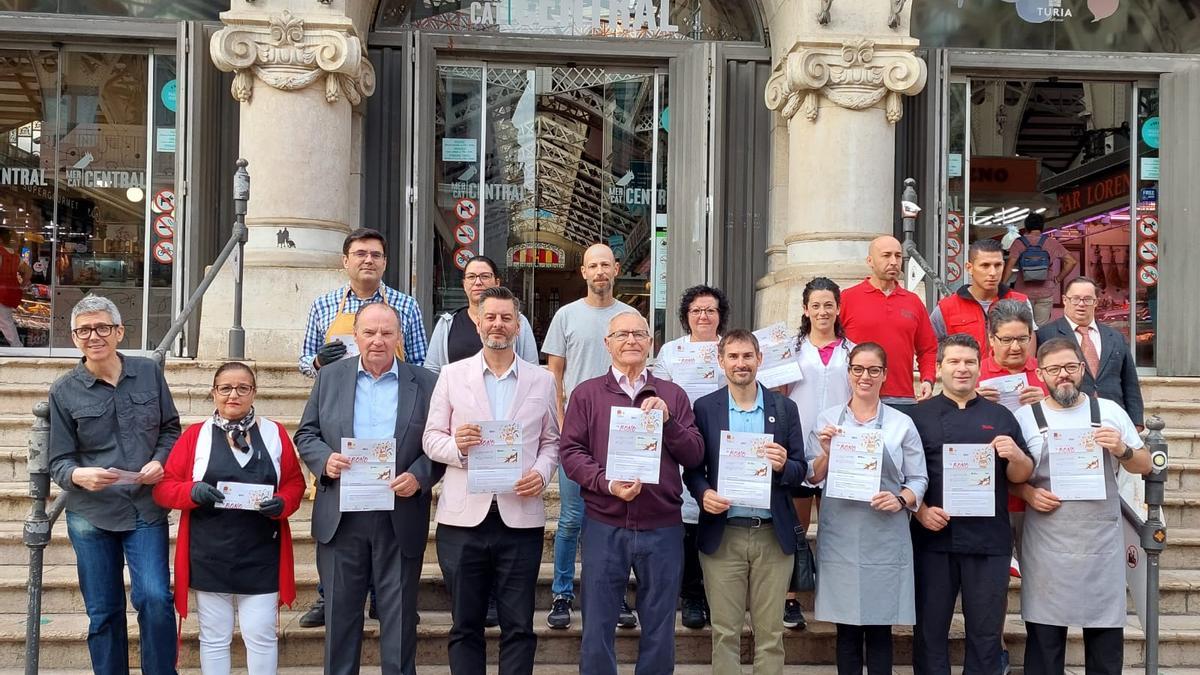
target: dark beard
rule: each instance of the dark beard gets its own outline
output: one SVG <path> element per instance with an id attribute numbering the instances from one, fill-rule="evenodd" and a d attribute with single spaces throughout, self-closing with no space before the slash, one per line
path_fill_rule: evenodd
<path id="1" fill-rule="evenodd" d="M 1063 384 L 1065 385 L 1055 386 L 1050 389 L 1051 396 L 1056 403 L 1065 408 L 1069 408 L 1077 404 L 1082 396 L 1082 393 L 1072 384 Z"/>

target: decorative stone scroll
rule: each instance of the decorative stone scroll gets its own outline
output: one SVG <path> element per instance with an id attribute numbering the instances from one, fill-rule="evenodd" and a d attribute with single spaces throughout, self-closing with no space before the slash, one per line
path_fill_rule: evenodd
<path id="1" fill-rule="evenodd" d="M 887 120 L 893 125 L 902 118 L 902 96 L 918 94 L 924 87 L 928 75 L 925 63 L 913 55 L 910 48 L 878 48 L 873 40 L 857 38 L 843 41 L 840 50 L 833 46 L 806 47 L 800 42 L 776 67 L 766 86 L 765 99 L 770 109 L 779 111 L 788 120 L 801 112 L 811 123 L 818 120 L 820 96 L 841 107 L 854 110 L 870 108 L 884 100 Z"/>
<path id="2" fill-rule="evenodd" d="M 304 89 L 324 77 L 326 101 L 333 103 L 343 97 L 354 106 L 373 93 L 375 86 L 375 73 L 360 39 L 349 32 L 348 26 L 309 21 L 285 11 L 279 14 L 222 16 L 226 26 L 214 35 L 210 44 L 211 58 L 219 70 L 236 73 L 230 91 L 236 100 L 245 103 L 250 101 L 256 79 L 271 87 L 285 91 Z"/>

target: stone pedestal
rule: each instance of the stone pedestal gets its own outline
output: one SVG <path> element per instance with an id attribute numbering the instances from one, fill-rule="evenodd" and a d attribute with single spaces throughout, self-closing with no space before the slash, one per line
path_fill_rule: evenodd
<path id="1" fill-rule="evenodd" d="M 357 225 L 357 180 L 353 180 L 353 107 L 374 91 L 374 73 L 354 19 L 359 3 L 349 0 L 327 3 L 286 0 L 233 0 L 232 9 L 220 15 L 226 27 L 213 36 L 209 55 L 220 70 L 236 73 L 230 93 L 240 102 L 240 155 L 249 161 L 251 193 L 246 221 L 250 235 L 245 249 L 244 318 L 247 357 L 258 360 L 285 361 L 297 358 L 309 305 L 316 296 L 346 282 L 341 271 L 341 245 L 347 233 Z M 223 358 L 232 311 L 232 266 L 224 271 L 204 298 L 200 358 Z"/>
<path id="2" fill-rule="evenodd" d="M 813 276 L 828 275 L 844 287 L 859 282 L 868 273 L 864 261 L 869 241 L 880 234 L 891 234 L 899 199 L 894 193 L 895 126 L 902 114 L 902 96 L 921 92 L 927 76 L 925 63 L 911 54 L 919 42 L 908 36 L 909 3 L 896 0 L 794 0 L 779 5 L 771 15 L 771 35 L 796 36 L 789 46 L 776 52 L 774 70 L 765 90 L 766 105 L 779 113 L 787 128 L 776 127 L 773 167 L 786 167 L 786 185 L 776 179 L 772 189 L 773 211 L 768 274 L 757 283 L 756 315 L 759 326 L 781 320 L 797 326 L 802 313 L 801 289 Z"/>

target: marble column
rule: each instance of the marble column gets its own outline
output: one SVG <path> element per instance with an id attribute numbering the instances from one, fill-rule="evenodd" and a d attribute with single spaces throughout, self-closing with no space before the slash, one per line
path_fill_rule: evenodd
<path id="1" fill-rule="evenodd" d="M 362 6 L 374 3 L 345 0 L 303 3 L 292 0 L 233 0 L 231 9 L 220 16 L 225 26 L 211 38 L 210 57 L 219 70 L 235 73 L 230 94 L 240 102 L 239 154 L 250 162 L 251 194 L 246 220 L 250 236 L 245 250 L 246 355 L 254 360 L 287 361 L 298 357 L 307 310 L 315 296 L 345 282 L 341 267 L 341 244 L 346 234 L 358 224 L 358 189 L 354 108 L 374 92 L 375 78 L 362 37 L 366 27 L 359 15 L 369 16 Z M 228 328 L 231 322 L 232 270 L 225 270 L 204 299 L 199 357 L 224 357 Z"/>
<path id="2" fill-rule="evenodd" d="M 769 273 L 757 283 L 756 324 L 763 325 L 781 320 L 797 326 L 802 313 L 803 284 L 816 275 L 828 276 L 844 286 L 859 282 L 867 273 L 864 260 L 870 239 L 892 231 L 899 200 L 894 192 L 895 126 L 902 116 L 902 96 L 918 94 L 924 87 L 927 74 L 925 63 L 912 54 L 919 42 L 909 36 L 909 3 L 905 0 L 772 0 L 766 8 L 771 34 L 778 38 L 773 71 L 765 92 L 766 104 L 787 128 L 777 127 L 773 135 L 773 165 L 778 173 L 786 165 L 786 181 L 773 177 L 771 240 L 768 247 Z"/>

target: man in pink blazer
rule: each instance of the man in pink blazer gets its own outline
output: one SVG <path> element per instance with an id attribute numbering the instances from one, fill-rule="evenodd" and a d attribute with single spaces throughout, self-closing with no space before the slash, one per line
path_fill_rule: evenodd
<path id="1" fill-rule="evenodd" d="M 500 670 L 507 675 L 532 674 L 537 641 L 533 628 L 534 597 L 543 546 L 545 514 L 542 492 L 557 469 L 559 442 L 555 380 L 549 372 L 516 357 L 513 347 L 520 330 L 520 302 L 509 289 L 495 286 L 482 294 L 478 326 L 483 348 L 480 354 L 443 366 L 434 390 L 423 438 L 424 452 L 433 460 L 447 465 L 436 514 L 438 559 L 451 596 L 453 624 L 448 645 L 449 665 L 453 673 L 486 673 L 485 617 L 489 592 L 494 586 L 501 632 Z"/>

